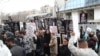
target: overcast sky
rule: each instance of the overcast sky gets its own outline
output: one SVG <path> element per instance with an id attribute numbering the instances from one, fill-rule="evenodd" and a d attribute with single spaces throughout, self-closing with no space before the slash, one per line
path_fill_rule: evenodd
<path id="1" fill-rule="evenodd" d="M 11 13 L 13 13 L 21 11 L 30 10 L 35 9 L 39 10 L 40 8 L 41 7 L 45 5 L 48 5 L 53 6 L 54 5 L 54 1 L 56 0 L 5 0 L 1 2 L 0 0 L 0 12 Z"/>

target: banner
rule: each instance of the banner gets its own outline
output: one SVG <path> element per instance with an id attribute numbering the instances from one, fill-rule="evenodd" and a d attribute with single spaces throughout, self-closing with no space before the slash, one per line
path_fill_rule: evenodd
<path id="1" fill-rule="evenodd" d="M 57 28 L 57 26 L 50 26 L 50 32 L 53 33 L 58 33 Z"/>
<path id="2" fill-rule="evenodd" d="M 86 24 L 87 22 L 87 17 L 88 17 L 87 13 L 82 12 L 80 15 L 80 22 L 78 23 L 82 24 Z"/>
<path id="3" fill-rule="evenodd" d="M 36 31 L 36 24 L 31 22 L 30 23 L 26 23 L 26 34 L 33 37 L 34 35 L 34 31 Z"/>

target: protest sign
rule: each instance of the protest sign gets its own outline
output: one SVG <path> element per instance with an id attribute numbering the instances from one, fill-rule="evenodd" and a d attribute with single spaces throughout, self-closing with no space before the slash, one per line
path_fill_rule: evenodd
<path id="1" fill-rule="evenodd" d="M 53 33 L 58 33 L 57 28 L 57 26 L 50 26 L 50 32 Z"/>

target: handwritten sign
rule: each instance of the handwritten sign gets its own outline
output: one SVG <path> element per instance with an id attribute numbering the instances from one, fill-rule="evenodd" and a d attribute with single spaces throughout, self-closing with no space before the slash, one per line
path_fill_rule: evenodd
<path id="1" fill-rule="evenodd" d="M 57 26 L 50 26 L 50 32 L 53 33 L 58 33 L 57 28 Z"/>
<path id="2" fill-rule="evenodd" d="M 36 29 L 36 24 L 34 23 L 26 23 L 26 34 L 30 36 L 34 36 L 34 32 Z"/>

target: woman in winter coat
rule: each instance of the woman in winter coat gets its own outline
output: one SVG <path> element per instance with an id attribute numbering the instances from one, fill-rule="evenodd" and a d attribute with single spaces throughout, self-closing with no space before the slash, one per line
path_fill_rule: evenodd
<path id="1" fill-rule="evenodd" d="M 58 50 L 57 45 L 58 47 L 57 42 L 57 38 L 53 32 L 51 35 L 50 45 L 49 43 L 50 48 L 50 52 L 51 56 L 57 56 L 58 52 Z"/>

